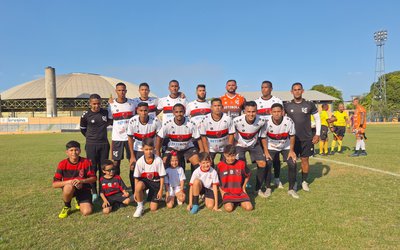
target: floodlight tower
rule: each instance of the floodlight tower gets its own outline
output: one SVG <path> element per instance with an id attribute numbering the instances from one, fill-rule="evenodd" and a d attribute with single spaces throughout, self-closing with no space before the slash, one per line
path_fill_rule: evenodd
<path id="1" fill-rule="evenodd" d="M 376 54 L 375 80 L 374 95 L 374 99 L 378 102 L 379 106 L 378 107 L 382 108 L 386 107 L 386 82 L 385 75 L 384 52 L 384 46 L 385 42 L 387 39 L 387 30 L 382 30 L 374 33 L 374 39 L 377 47 Z"/>

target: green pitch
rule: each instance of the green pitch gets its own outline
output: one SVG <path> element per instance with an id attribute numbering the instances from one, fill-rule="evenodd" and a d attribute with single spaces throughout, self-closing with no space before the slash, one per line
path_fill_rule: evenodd
<path id="1" fill-rule="evenodd" d="M 177 207 L 171 210 L 163 207 L 157 212 L 153 213 L 147 211 L 141 219 L 132 218 L 135 206 L 124 207 L 105 217 L 101 212 L 100 203 L 96 204 L 94 214 L 85 218 L 77 212 L 64 219 L 59 219 L 58 215 L 63 205 L 59 190 L 51 188 L 52 178 L 58 162 L 65 157 L 64 146 L 67 141 L 74 139 L 84 143 L 83 137 L 79 133 L 69 134 L 25 135 L 8 135 L 0 136 L 0 209 L 0 248 L 5 249 L 33 248 L 38 249 L 54 248 L 71 249 L 103 249 L 107 247 L 122 248 L 200 248 L 213 249 L 218 248 L 255 249 L 268 248 L 398 248 L 400 244 L 400 177 L 371 171 L 338 163 L 325 162 L 318 157 L 311 160 L 310 192 L 299 191 L 300 199 L 296 200 L 287 196 L 287 168 L 284 163 L 281 176 L 286 189 L 274 190 L 271 198 L 267 200 L 258 197 L 252 198 L 256 209 L 251 212 L 244 212 L 239 208 L 230 214 L 223 212 L 214 212 L 203 209 L 196 215 L 190 215 L 184 207 Z M 400 125 L 368 126 L 367 157 L 349 158 L 350 149 L 343 155 L 328 156 L 327 159 L 388 171 L 399 175 Z M 344 144 L 352 149 L 354 145 L 354 135 L 347 133 Z M 129 184 L 127 162 L 125 161 L 122 170 L 124 181 Z M 254 175 L 251 182 L 254 188 Z"/>

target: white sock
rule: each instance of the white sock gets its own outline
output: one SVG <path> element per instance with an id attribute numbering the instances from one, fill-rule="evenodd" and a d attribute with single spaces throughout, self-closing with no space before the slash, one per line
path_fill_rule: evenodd
<path id="1" fill-rule="evenodd" d="M 365 141 L 363 140 L 360 141 L 361 150 L 365 150 Z"/>
<path id="2" fill-rule="evenodd" d="M 361 145 L 361 140 L 357 140 L 356 145 L 356 149 L 355 147 L 356 151 L 360 149 Z"/>
<path id="3" fill-rule="evenodd" d="M 143 201 L 141 202 L 137 202 L 138 206 L 139 207 L 143 207 L 144 203 Z"/>

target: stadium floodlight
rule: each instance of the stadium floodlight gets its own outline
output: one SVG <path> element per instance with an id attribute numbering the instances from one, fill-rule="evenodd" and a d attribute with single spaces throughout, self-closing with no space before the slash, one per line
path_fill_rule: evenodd
<path id="1" fill-rule="evenodd" d="M 387 30 L 380 30 L 382 31 L 378 31 L 374 33 L 374 39 L 377 45 L 380 46 L 384 45 L 384 43 L 387 39 L 387 34 L 388 34 Z"/>

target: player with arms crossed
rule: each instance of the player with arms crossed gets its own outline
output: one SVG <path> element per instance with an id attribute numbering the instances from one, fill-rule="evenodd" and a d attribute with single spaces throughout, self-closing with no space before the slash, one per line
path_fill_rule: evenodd
<path id="1" fill-rule="evenodd" d="M 295 124 L 296 138 L 294 147 L 296 155 L 300 156 L 301 160 L 302 174 L 302 187 L 304 191 L 310 191 L 309 186 L 307 181 L 309 170 L 309 157 L 313 155 L 314 151 L 314 144 L 318 143 L 320 135 L 321 127 L 320 117 L 317 108 L 315 104 L 302 98 L 302 94 L 304 93 L 303 85 L 298 82 L 292 85 L 291 92 L 294 98 L 291 102 L 285 104 L 284 106 L 286 115 L 291 118 Z M 311 116 L 313 116 L 316 124 L 316 133 L 313 137 L 311 123 Z"/>

